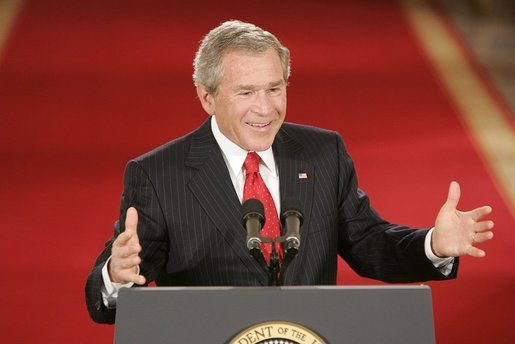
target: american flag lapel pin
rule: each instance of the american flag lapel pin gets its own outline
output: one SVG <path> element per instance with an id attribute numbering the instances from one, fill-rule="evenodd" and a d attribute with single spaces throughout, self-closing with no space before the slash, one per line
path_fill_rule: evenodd
<path id="1" fill-rule="evenodd" d="M 302 173 L 298 173 L 298 178 L 301 179 L 307 179 L 308 177 L 307 173 L 305 172 L 300 172 Z"/>

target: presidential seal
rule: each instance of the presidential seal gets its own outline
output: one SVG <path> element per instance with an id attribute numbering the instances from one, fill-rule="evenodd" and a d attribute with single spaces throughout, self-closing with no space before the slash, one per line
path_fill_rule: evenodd
<path id="1" fill-rule="evenodd" d="M 321 337 L 311 330 L 301 325 L 295 323 L 284 321 L 270 321 L 268 322 L 258 323 L 242 331 L 233 338 L 228 344 L 327 344 Z"/>

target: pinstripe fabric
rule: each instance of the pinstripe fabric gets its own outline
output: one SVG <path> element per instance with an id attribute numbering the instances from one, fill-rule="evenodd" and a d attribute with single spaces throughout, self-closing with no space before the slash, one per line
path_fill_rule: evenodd
<path id="1" fill-rule="evenodd" d="M 126 208 L 135 206 L 139 213 L 138 233 L 142 247 L 141 273 L 150 281 L 155 280 L 157 285 L 192 286 L 196 285 L 219 286 L 223 285 L 244 286 L 267 285 L 267 276 L 248 253 L 240 215 L 241 204 L 236 194 L 220 150 L 212 134 L 209 119 L 200 128 L 188 135 L 170 142 L 128 163 L 125 173 L 125 185 L 121 203 L 120 220 L 116 222 L 114 235 L 98 258 L 86 284 L 86 300 L 91 317 L 98 322 L 114 322 L 115 311 L 106 309 L 103 305 L 100 289 L 102 284 L 101 269 L 110 254 L 112 241 L 123 230 Z M 391 282 L 406 282 L 445 278 L 433 266 L 424 254 L 424 237 L 428 230 L 416 230 L 390 224 L 380 218 L 370 206 L 367 196 L 357 188 L 357 181 L 352 161 L 346 152 L 342 140 L 337 133 L 316 128 L 285 123 L 276 137 L 273 148 L 279 172 L 281 199 L 293 198 L 299 200 L 304 212 L 304 223 L 301 229 L 302 244 L 298 255 L 291 264 L 285 278 L 285 285 L 319 285 L 336 284 L 337 254 L 340 254 L 359 275 Z M 451 278 L 456 276 L 456 262 Z M 305 174 L 308 178 L 299 178 L 299 173 Z"/>

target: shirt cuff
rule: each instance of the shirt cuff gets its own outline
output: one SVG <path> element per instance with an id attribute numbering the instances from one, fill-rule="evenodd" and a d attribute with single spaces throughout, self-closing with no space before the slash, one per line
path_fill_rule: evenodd
<path id="1" fill-rule="evenodd" d="M 431 228 L 428 232 L 426 236 L 424 245 L 425 251 L 426 256 L 441 273 L 448 276 L 452 270 L 452 268 L 454 261 L 454 257 L 444 257 L 444 258 L 436 256 L 433 251 L 431 245 L 432 235 L 435 228 Z"/>
<path id="2" fill-rule="evenodd" d="M 101 289 L 103 301 L 104 305 L 109 309 L 115 308 L 119 290 L 122 288 L 131 288 L 135 283 L 131 282 L 124 284 L 113 282 L 111 281 L 108 270 L 108 265 L 110 261 L 111 257 L 110 256 L 102 269 L 103 285 Z M 139 274 L 139 265 L 137 273 Z"/>

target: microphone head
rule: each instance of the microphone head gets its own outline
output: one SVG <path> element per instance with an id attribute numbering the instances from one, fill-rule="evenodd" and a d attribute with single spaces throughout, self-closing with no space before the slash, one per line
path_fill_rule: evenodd
<path id="1" fill-rule="evenodd" d="M 252 198 L 244 202 L 241 209 L 242 223 L 245 228 L 246 224 L 249 217 L 257 217 L 263 227 L 265 221 L 264 208 L 262 202 L 257 199 Z"/>
<path id="2" fill-rule="evenodd" d="M 301 225 L 303 221 L 303 215 L 300 202 L 294 199 L 289 198 L 284 200 L 281 205 L 281 221 L 283 224 L 287 216 L 293 215 L 296 216 L 299 220 Z"/>

